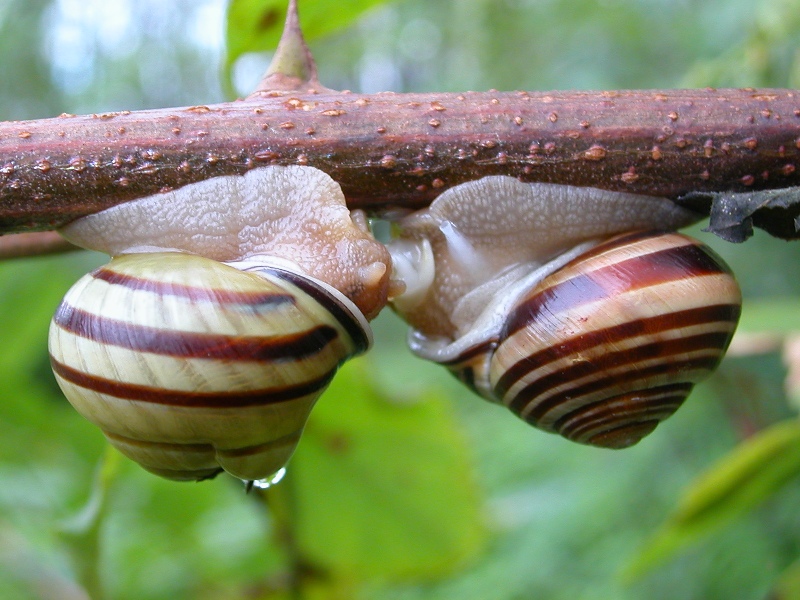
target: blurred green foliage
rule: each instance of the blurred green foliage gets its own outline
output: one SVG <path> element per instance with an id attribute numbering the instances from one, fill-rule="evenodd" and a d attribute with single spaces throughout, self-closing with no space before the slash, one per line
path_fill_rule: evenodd
<path id="1" fill-rule="evenodd" d="M 751 599 L 800 597 L 800 528 L 795 507 L 799 500 L 795 411 L 785 397 L 781 343 L 799 324 L 800 273 L 797 246 L 758 235 L 742 246 L 725 245 L 698 230 L 691 232 L 715 247 L 737 271 L 746 297 L 742 334 L 770 334 L 762 346 L 745 336 L 714 378 L 698 388 L 681 411 L 638 446 L 620 453 L 584 448 L 534 430 L 506 412 L 468 394 L 442 371 L 411 356 L 404 348 L 405 327 L 387 311 L 375 323 L 376 349 L 344 368 L 316 408 L 284 482 L 266 491 L 244 495 L 240 483 L 224 476 L 197 485 L 168 482 L 147 473 L 108 449 L 99 431 L 77 415 L 61 396 L 49 371 L 45 340 L 49 318 L 67 287 L 104 258 L 89 252 L 0 263 L 0 600 L 114 598 L 129 599 L 241 599 L 518 600 Z M 344 30 L 332 31 L 343 4 L 329 0 L 300 0 L 323 84 L 340 89 L 414 91 L 481 89 L 613 88 L 746 85 L 797 86 L 800 69 L 800 0 L 398 0 L 370 10 Z M 0 0 L 0 116 L 1 120 L 221 101 L 225 3 L 217 0 L 117 0 Z M 270 44 L 250 37 L 243 12 L 226 29 L 236 92 L 246 94 L 268 65 Z M 370 3 L 353 3 L 348 20 Z M 281 10 L 283 2 L 259 2 Z"/>

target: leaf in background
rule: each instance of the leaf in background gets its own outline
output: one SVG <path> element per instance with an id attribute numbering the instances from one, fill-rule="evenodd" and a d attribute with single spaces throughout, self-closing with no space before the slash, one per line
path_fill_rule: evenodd
<path id="1" fill-rule="evenodd" d="M 785 334 L 793 330 L 800 331 L 800 298 L 770 298 L 768 299 L 747 299 L 745 304 L 737 331 L 751 332 L 755 333 L 770 332 Z"/>
<path id="2" fill-rule="evenodd" d="M 623 574 L 626 579 L 633 579 L 672 557 L 684 547 L 726 524 L 778 491 L 786 483 L 800 474 L 800 422 L 794 419 L 778 423 L 743 442 L 707 472 L 686 491 L 675 513 L 628 566 Z"/>
<path id="3" fill-rule="evenodd" d="M 227 53 L 225 72 L 229 76 L 233 65 L 239 57 L 245 53 L 271 51 L 276 48 L 282 32 L 287 10 L 288 0 L 231 0 L 228 8 L 226 37 Z M 299 8 L 303 33 L 306 39 L 316 38 L 346 26 L 353 22 L 361 13 L 374 6 L 387 2 L 389 0 L 350 0 L 344 3 L 340 0 L 315 0 L 300 2 Z"/>
<path id="4" fill-rule="evenodd" d="M 447 402 L 433 395 L 400 403 L 389 401 L 380 396 L 370 379 L 368 360 L 350 364 L 338 374 L 332 386 L 314 410 L 284 482 L 267 491 L 270 505 L 286 508 L 285 524 L 304 565 L 310 564 L 331 575 L 331 579 L 427 579 L 449 573 L 477 555 L 486 540 L 484 499 L 476 483 L 466 442 Z"/>
<path id="5" fill-rule="evenodd" d="M 765 597 L 771 600 L 795 600 L 800 597 L 800 561 L 797 561 L 786 569 L 781 575 L 770 594 Z"/>
<path id="6" fill-rule="evenodd" d="M 92 597 L 105 598 L 100 576 L 101 537 L 100 533 L 108 507 L 107 499 L 110 488 L 118 476 L 122 455 L 108 445 L 96 473 L 90 497 L 80 511 L 62 525 L 60 534 L 72 558 L 79 581 Z"/>

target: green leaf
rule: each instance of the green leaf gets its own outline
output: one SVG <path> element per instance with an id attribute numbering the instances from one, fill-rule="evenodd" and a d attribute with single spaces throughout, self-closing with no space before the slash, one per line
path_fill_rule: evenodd
<path id="1" fill-rule="evenodd" d="M 793 330 L 800 330 L 800 298 L 771 298 L 769 299 L 748 299 L 744 307 L 738 330 L 746 332 L 772 332 L 784 334 Z"/>
<path id="2" fill-rule="evenodd" d="M 79 581 L 95 598 L 105 597 L 99 571 L 101 548 L 101 539 L 100 532 L 107 513 L 107 499 L 109 490 L 118 476 L 122 456 L 110 446 L 107 446 L 104 456 L 95 476 L 90 498 L 81 510 L 62 525 L 60 534 L 72 558 Z"/>
<path id="3" fill-rule="evenodd" d="M 339 579 L 425 579 L 444 575 L 463 565 L 480 551 L 486 539 L 483 498 L 474 478 L 469 450 L 447 402 L 434 395 L 394 403 L 380 396 L 367 373 L 370 363 L 363 360 L 348 364 L 338 375 L 329 391 L 315 408 L 284 482 L 267 491 L 271 505 L 286 509 L 286 527 L 303 562 Z"/>
<path id="4" fill-rule="evenodd" d="M 244 53 L 271 51 L 276 48 L 282 32 L 287 10 L 288 0 L 231 0 L 228 8 L 226 37 L 227 47 L 226 72 L 230 73 L 231 66 Z M 361 13 L 374 6 L 387 2 L 387 0 L 351 0 L 344 2 L 337 0 L 313 0 L 300 3 L 300 16 L 305 38 L 310 39 L 322 36 L 352 23 Z"/>
<path id="5" fill-rule="evenodd" d="M 800 597 L 800 561 L 796 561 L 783 572 L 774 587 L 771 593 L 765 596 L 771 600 L 795 600 Z"/>
<path id="6" fill-rule="evenodd" d="M 635 578 L 672 557 L 687 545 L 727 524 L 778 491 L 786 483 L 800 474 L 800 421 L 790 420 L 781 422 L 760 432 L 738 446 L 695 482 L 685 493 L 674 514 L 627 567 L 623 575 L 626 579 Z"/>

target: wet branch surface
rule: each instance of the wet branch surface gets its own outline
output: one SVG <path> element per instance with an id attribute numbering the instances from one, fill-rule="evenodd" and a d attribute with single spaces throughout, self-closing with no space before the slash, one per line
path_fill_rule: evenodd
<path id="1" fill-rule="evenodd" d="M 693 207 L 708 212 L 711 199 L 695 192 L 743 192 L 800 186 L 800 91 L 769 89 L 692 90 L 595 92 L 493 92 L 358 95 L 350 93 L 258 92 L 246 100 L 214 105 L 89 115 L 0 123 L 0 233 L 47 230 L 118 203 L 215 176 L 241 173 L 263 165 L 310 165 L 324 170 L 340 183 L 351 207 L 374 212 L 421 208 L 448 187 L 483 176 L 500 174 L 536 181 L 596 187 L 679 199 L 693 192 Z M 756 223 L 783 237 L 798 237 L 793 224 L 800 209 L 797 205 L 758 216 Z"/>

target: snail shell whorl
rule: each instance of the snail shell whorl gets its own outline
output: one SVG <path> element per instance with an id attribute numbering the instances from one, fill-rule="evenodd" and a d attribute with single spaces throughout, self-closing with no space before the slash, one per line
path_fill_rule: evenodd
<path id="1" fill-rule="evenodd" d="M 58 383 L 76 409 L 101 428 L 112 444 L 150 471 L 175 480 L 198 480 L 213 476 L 223 469 L 244 480 L 262 479 L 281 469 L 293 452 L 312 406 L 344 360 L 366 350 L 371 342 L 369 325 L 352 303 L 327 285 L 275 269 L 261 269 L 258 274 L 243 272 L 213 260 L 178 252 L 116 256 L 109 264 L 82 278 L 68 293 L 54 316 L 50 332 L 50 357 Z"/>
<path id="2" fill-rule="evenodd" d="M 715 370 L 731 340 L 740 314 L 741 296 L 738 286 L 726 264 L 705 245 L 684 235 L 635 233 L 614 237 L 573 260 L 518 298 L 498 337 L 464 351 L 447 365 L 461 380 L 508 407 L 531 424 L 581 443 L 617 448 L 634 445 L 680 406 L 695 384 Z"/>

